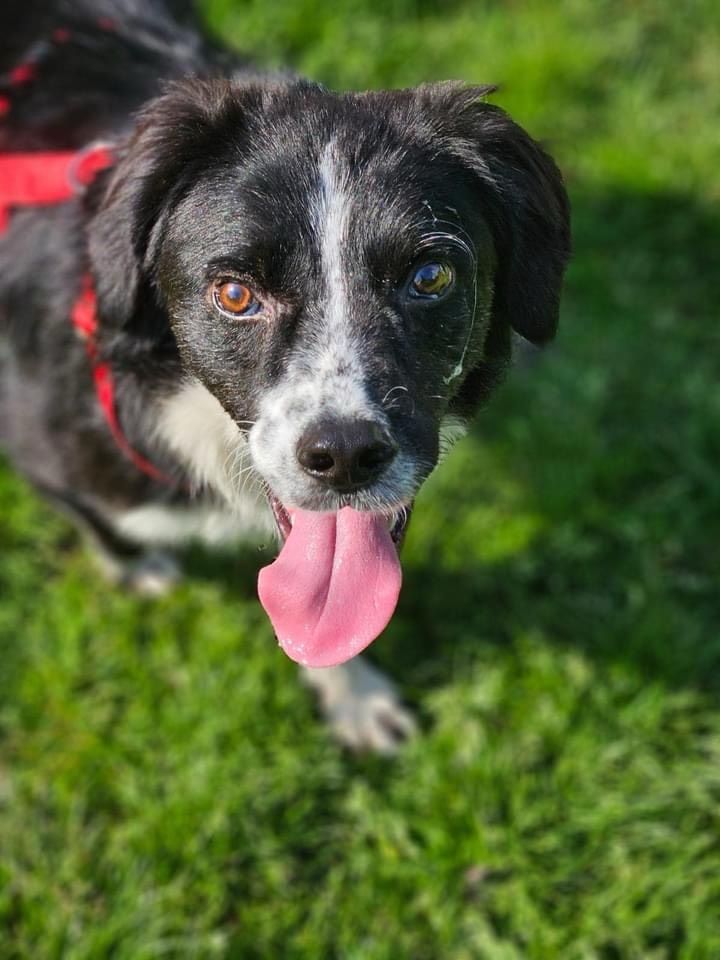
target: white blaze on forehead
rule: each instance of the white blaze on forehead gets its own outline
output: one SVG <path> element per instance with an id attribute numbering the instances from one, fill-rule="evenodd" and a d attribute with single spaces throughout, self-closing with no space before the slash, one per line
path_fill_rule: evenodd
<path id="1" fill-rule="evenodd" d="M 350 187 L 348 162 L 341 154 L 335 142 L 331 141 L 325 146 L 319 162 L 319 191 L 314 211 L 314 226 L 320 242 L 321 264 L 325 296 L 321 305 L 321 330 L 311 349 L 303 351 L 304 359 L 312 371 L 321 405 L 327 408 L 335 406 L 337 413 L 372 418 L 375 413 L 367 396 L 363 364 L 359 354 L 357 338 L 352 329 L 352 316 L 349 305 L 348 269 L 347 253 L 353 193 Z"/>
<path id="2" fill-rule="evenodd" d="M 347 167 L 339 155 L 333 141 L 326 145 L 320 163 L 320 194 L 316 218 L 316 228 L 321 238 L 321 254 L 324 278 L 327 290 L 326 308 L 330 317 L 339 321 L 345 318 L 347 303 L 347 292 L 344 276 L 342 251 L 346 241 L 349 209 L 349 199 L 347 191 Z"/>
<path id="3" fill-rule="evenodd" d="M 248 437 L 254 464 L 281 500 L 298 505 L 317 495 L 317 483 L 303 473 L 296 459 L 297 444 L 305 431 L 316 422 L 332 418 L 370 420 L 387 427 L 387 416 L 379 398 L 370 398 L 367 386 L 366 356 L 371 354 L 374 345 L 363 341 L 364 328 L 349 280 L 357 270 L 350 251 L 352 221 L 358 202 L 358 187 L 352 180 L 349 162 L 342 154 L 336 142 L 331 140 L 319 156 L 317 168 L 317 191 L 310 211 L 311 225 L 316 237 L 322 277 L 321 296 L 280 380 L 260 398 L 258 418 Z M 407 499 L 412 495 L 416 466 L 410 457 L 397 456 L 384 477 L 389 500 Z"/>

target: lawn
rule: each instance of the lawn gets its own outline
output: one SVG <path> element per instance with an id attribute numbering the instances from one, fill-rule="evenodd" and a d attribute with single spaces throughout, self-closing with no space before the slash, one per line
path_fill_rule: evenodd
<path id="1" fill-rule="evenodd" d="M 569 274 L 558 343 L 532 362 L 521 364 L 422 494 L 405 551 L 406 585 L 396 619 L 373 649 L 376 661 L 395 674 L 421 719 L 421 735 L 395 760 L 348 756 L 331 742 L 255 600 L 254 573 L 265 557 L 251 551 L 217 560 L 196 551 L 187 559 L 192 575 L 173 596 L 156 602 L 134 600 L 104 586 L 73 532 L 5 468 L 0 479 L 0 960 L 131 960 L 229 958 L 281 960 L 716 960 L 720 955 L 720 235 L 720 22 L 715 0 L 505 0 L 351 0 L 342 6 L 310 0 L 210 0 L 206 10 L 216 33 L 269 62 L 288 63 L 334 87 L 398 86 L 447 77 L 503 84 L 495 100 L 550 146 L 566 173 L 574 208 L 575 257 Z"/>

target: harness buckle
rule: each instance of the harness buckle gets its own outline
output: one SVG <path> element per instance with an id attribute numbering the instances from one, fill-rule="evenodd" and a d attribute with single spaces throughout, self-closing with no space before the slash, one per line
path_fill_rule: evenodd
<path id="1" fill-rule="evenodd" d="M 67 175 L 69 186 L 75 195 L 82 195 L 98 173 L 112 165 L 114 161 L 113 146 L 109 141 L 98 140 L 90 143 L 76 153 L 69 164 Z"/>

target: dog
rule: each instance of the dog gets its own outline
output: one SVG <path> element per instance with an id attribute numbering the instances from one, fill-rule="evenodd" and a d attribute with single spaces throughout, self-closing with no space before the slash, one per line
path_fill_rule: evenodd
<path id="1" fill-rule="evenodd" d="M 289 73 L 264 73 L 249 61 L 221 50 L 194 23 L 191 7 L 180 0 L 50 0 L 42 5 L 5 0 L 0 18 L 0 447 L 36 489 L 76 521 L 114 579 L 140 590 L 160 590 L 177 572 L 158 547 L 201 536 L 210 541 L 278 532 L 281 549 L 276 561 L 259 573 L 259 595 L 285 652 L 300 663 L 341 741 L 389 752 L 412 732 L 413 722 L 391 681 L 357 655 L 386 628 L 396 605 L 401 581 L 399 550 L 418 490 L 438 462 L 442 445 L 458 435 L 504 375 L 515 335 L 540 346 L 555 336 L 562 280 L 570 249 L 569 208 L 562 177 L 550 156 L 487 97 L 495 89 L 450 82 L 403 90 L 340 94 Z"/>

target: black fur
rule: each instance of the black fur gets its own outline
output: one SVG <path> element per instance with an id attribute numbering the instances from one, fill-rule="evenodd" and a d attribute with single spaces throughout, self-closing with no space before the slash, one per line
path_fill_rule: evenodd
<path id="1" fill-rule="evenodd" d="M 353 326 L 371 400 L 381 409 L 387 392 L 402 384 L 402 402 L 387 406 L 387 418 L 399 445 L 417 460 L 419 483 L 437 461 L 439 421 L 449 412 L 469 416 L 498 381 L 509 355 L 511 330 L 540 345 L 555 335 L 562 276 L 569 252 L 568 203 L 559 172 L 548 155 L 501 110 L 482 99 L 489 90 L 443 84 L 392 92 L 337 95 L 305 80 L 266 75 L 214 48 L 190 23 L 189 5 L 147 0 L 60 0 L 42 5 L 6 0 L 0 12 L 0 75 L 31 53 L 37 58 L 37 78 L 21 88 L 7 88 L 13 107 L 0 124 L 0 151 L 79 147 L 98 139 L 112 142 L 118 160 L 81 199 L 58 207 L 17 212 L 0 244 L 0 442 L 19 468 L 42 489 L 98 512 L 153 501 L 186 502 L 192 468 L 155 437 L 151 426 L 156 406 L 191 378 L 201 381 L 243 429 L 257 418 L 264 397 L 315 338 L 328 290 L 313 212 L 320 188 L 317 172 L 329 142 L 342 158 L 353 212 L 343 253 Z M 178 482 L 162 486 L 138 471 L 115 445 L 97 405 L 85 351 L 69 326 L 69 312 L 89 262 L 99 297 L 102 353 L 114 366 L 122 425 L 133 446 Z M 438 239 L 430 257 L 452 259 L 457 276 L 451 295 L 436 303 L 412 302 L 406 286 L 434 224 L 467 237 L 473 257 Z M 239 323 L 219 316 L 205 294 L 209 283 L 227 275 L 252 283 L 265 302 L 267 323 Z M 331 501 L 306 494 L 303 506 L 328 507 Z M 374 498 L 394 502 L 400 494 L 378 488 Z M 51 39 L 58 27 L 69 31 L 61 44 Z"/>

